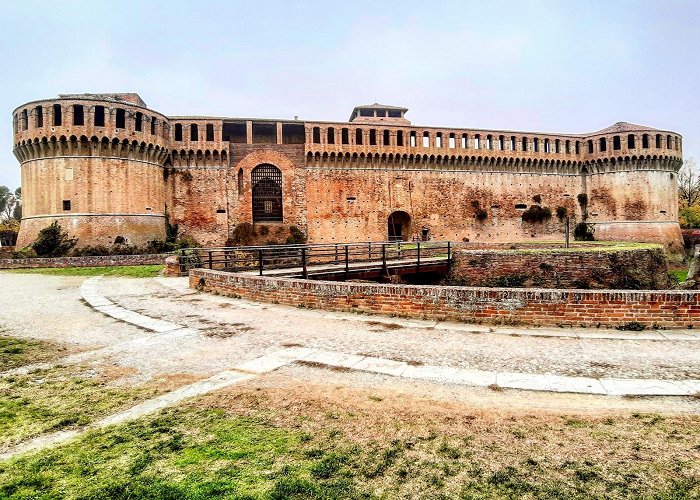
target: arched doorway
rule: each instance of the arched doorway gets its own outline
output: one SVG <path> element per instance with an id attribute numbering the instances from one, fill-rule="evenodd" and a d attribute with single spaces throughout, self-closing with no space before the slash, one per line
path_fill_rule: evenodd
<path id="1" fill-rule="evenodd" d="M 253 222 L 283 222 L 282 189 L 282 175 L 280 170 L 275 166 L 268 164 L 262 164 L 255 167 L 251 173 Z"/>
<path id="2" fill-rule="evenodd" d="M 408 241 L 410 233 L 411 218 L 409 214 L 403 211 L 396 211 L 391 213 L 388 219 L 388 241 Z"/>

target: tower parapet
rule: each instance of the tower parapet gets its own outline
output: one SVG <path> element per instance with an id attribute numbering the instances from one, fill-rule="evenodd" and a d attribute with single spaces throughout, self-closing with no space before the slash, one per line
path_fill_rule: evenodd
<path id="1" fill-rule="evenodd" d="M 23 196 L 23 216 L 18 243 L 21 247 L 32 242 L 41 228 L 56 220 L 83 244 L 111 245 L 116 240 L 137 244 L 165 237 L 165 222 L 162 168 L 169 154 L 170 128 L 167 117 L 145 107 L 143 101 L 135 94 L 63 95 L 56 99 L 30 102 L 13 111 L 14 153 L 21 165 Z"/>

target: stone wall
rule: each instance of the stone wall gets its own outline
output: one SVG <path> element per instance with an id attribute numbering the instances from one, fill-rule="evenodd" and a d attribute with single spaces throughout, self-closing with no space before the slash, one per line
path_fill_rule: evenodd
<path id="1" fill-rule="evenodd" d="M 604 289 L 632 288 L 659 289 L 668 287 L 668 268 L 661 246 L 650 245 L 650 248 L 635 248 L 615 250 L 603 248 L 599 250 L 594 247 L 570 249 L 546 249 L 478 250 L 459 249 L 454 252 L 454 260 L 449 280 L 451 284 L 467 286 L 492 287 L 497 286 L 520 287 Z"/>
<path id="2" fill-rule="evenodd" d="M 700 326 L 700 291 L 614 291 L 483 288 L 397 285 L 317 281 L 236 274 L 198 269 L 190 272 L 190 287 L 235 297 L 294 306 L 332 310 L 396 315 L 406 317 L 479 323 L 558 326 L 612 327 L 637 322 L 649 328 L 691 328 Z"/>
<path id="3" fill-rule="evenodd" d="M 165 264 L 165 261 L 169 254 L 146 254 L 142 255 L 125 255 L 103 256 L 64 257 L 48 258 L 6 259 L 0 259 L 0 269 L 46 268 L 89 267 L 120 266 L 155 265 L 160 265 Z"/>

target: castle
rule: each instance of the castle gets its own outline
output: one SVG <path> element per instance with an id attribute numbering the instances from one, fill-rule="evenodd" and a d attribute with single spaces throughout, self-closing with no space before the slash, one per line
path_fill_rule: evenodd
<path id="1" fill-rule="evenodd" d="M 375 104 L 355 107 L 348 122 L 164 115 L 149 108 L 136 93 L 67 95 L 27 103 L 13 111 L 14 153 L 21 165 L 23 212 L 18 247 L 31 243 L 41 229 L 56 220 L 84 245 L 110 245 L 119 240 L 138 245 L 165 237 L 166 219 L 203 246 L 224 245 L 239 224 L 252 223 L 262 243 L 284 239 L 295 225 L 314 243 L 427 239 L 481 242 L 504 242 L 562 238 L 567 215 L 573 224 L 586 221 L 597 239 L 662 242 L 673 251 L 683 245 L 677 217 L 677 173 L 682 163 L 682 139 L 679 134 L 623 122 L 590 134 L 562 134 L 416 126 L 406 119 L 406 108 Z M 535 205 L 540 219 L 522 216 Z"/>

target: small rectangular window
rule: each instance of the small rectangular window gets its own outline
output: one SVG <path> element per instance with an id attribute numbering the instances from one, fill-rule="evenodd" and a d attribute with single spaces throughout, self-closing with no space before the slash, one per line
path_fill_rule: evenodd
<path id="1" fill-rule="evenodd" d="M 94 118 L 94 125 L 96 126 L 103 127 L 105 124 L 105 110 L 104 106 L 97 106 L 95 107 Z"/>
<path id="2" fill-rule="evenodd" d="M 143 115 L 140 111 L 135 114 L 135 131 L 137 132 L 141 132 L 142 130 Z"/>
<path id="3" fill-rule="evenodd" d="M 60 105 L 56 104 L 54 105 L 53 106 L 53 126 L 61 126 L 62 124 L 62 110 Z"/>
<path id="4" fill-rule="evenodd" d="M 399 131 L 401 130 L 397 131 L 397 146 L 402 147 L 404 146 L 403 133 L 403 131 Z"/>
<path id="5" fill-rule="evenodd" d="M 190 129 L 190 141 L 198 141 L 198 125 L 196 124 L 191 124 Z"/>
<path id="6" fill-rule="evenodd" d="M 372 145 L 377 145 L 376 130 L 374 129 L 370 129 L 369 136 L 369 144 Z"/>
<path id="7" fill-rule="evenodd" d="M 125 110 L 119 107 L 116 111 L 116 128 L 122 129 L 126 129 L 125 124 L 126 119 Z"/>
<path id="8" fill-rule="evenodd" d="M 213 124 L 207 124 L 206 127 L 206 141 L 210 142 L 214 141 L 214 128 Z"/>
<path id="9" fill-rule="evenodd" d="M 155 117 L 152 117 L 151 120 L 150 131 L 151 135 L 156 135 L 156 125 L 157 121 Z"/>
<path id="10" fill-rule="evenodd" d="M 349 132 L 347 128 L 343 128 L 341 132 L 341 140 L 342 144 L 346 145 L 349 144 Z"/>
<path id="11" fill-rule="evenodd" d="M 177 123 L 176 125 L 175 123 L 174 140 L 177 141 L 182 141 L 182 124 Z"/>
<path id="12" fill-rule="evenodd" d="M 63 200 L 62 204 L 64 212 L 65 211 L 70 211 L 71 209 L 71 201 L 69 200 Z"/>
<path id="13" fill-rule="evenodd" d="M 41 106 L 37 106 L 35 109 L 36 123 L 36 127 L 43 127 L 43 109 Z"/>
<path id="14" fill-rule="evenodd" d="M 74 105 L 73 108 L 73 125 L 78 126 L 83 126 L 84 124 L 84 109 L 82 105 Z"/>
<path id="15" fill-rule="evenodd" d="M 216 212 L 217 214 L 221 214 L 226 213 L 226 210 L 224 209 L 217 209 Z"/>

